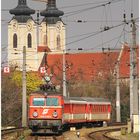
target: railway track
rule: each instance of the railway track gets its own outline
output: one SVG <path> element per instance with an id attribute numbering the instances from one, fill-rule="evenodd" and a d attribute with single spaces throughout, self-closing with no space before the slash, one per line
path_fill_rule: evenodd
<path id="1" fill-rule="evenodd" d="M 44 137 L 38 136 L 40 137 L 36 137 L 35 140 L 57 140 L 56 137 L 50 137 L 42 136 Z"/>
<path id="2" fill-rule="evenodd" d="M 120 139 L 114 138 L 109 136 L 108 133 L 112 132 L 119 131 L 121 130 L 121 126 L 120 128 L 111 128 L 102 130 L 98 130 L 90 133 L 89 132 L 88 137 L 94 140 L 118 140 Z"/>
<path id="3" fill-rule="evenodd" d="M 15 139 L 16 140 L 21 136 L 23 135 L 25 128 L 7 128 L 9 129 L 6 128 L 1 130 L 1 134 L 2 140 L 14 140 Z"/>
<path id="4" fill-rule="evenodd" d="M 88 138 L 95 140 L 118 140 L 114 138 L 110 138 L 110 137 L 109 133 L 115 131 L 120 131 L 122 127 L 126 127 L 127 126 L 121 123 L 116 123 L 118 124 L 111 124 L 107 127 L 102 128 L 98 127 L 95 128 L 89 132 L 86 132 L 89 129 L 84 129 L 85 133 L 86 133 L 86 138 L 88 135 Z M 16 140 L 20 137 L 23 136 L 25 128 L 12 128 L 10 129 L 3 129 L 2 132 L 2 140 L 12 140 L 10 139 L 8 139 L 12 136 L 14 136 L 14 138 L 11 139 L 13 140 L 14 140 L 15 137 L 15 139 Z M 69 138 L 69 140 L 74 140 L 72 139 L 76 136 L 73 137 L 70 133 L 69 137 L 68 134 L 64 139 L 64 135 L 60 136 L 41 135 L 30 135 L 30 132 L 29 135 L 23 138 L 26 140 L 67 140 L 65 139 Z"/>
<path id="5" fill-rule="evenodd" d="M 63 139 L 62 135 L 60 139 L 60 136 L 56 137 L 58 136 L 42 136 L 38 135 L 40 136 L 36 135 L 34 136 L 28 135 L 30 136 L 24 136 L 23 134 L 25 129 L 23 128 L 13 128 L 9 129 L 3 129 L 2 132 L 2 140 L 15 140 L 19 139 L 30 140 L 63 140 Z"/>
<path id="6" fill-rule="evenodd" d="M 30 137 L 26 139 L 28 140 L 64 140 L 63 137 L 64 136 L 30 136 Z"/>
<path id="7" fill-rule="evenodd" d="M 6 129 L 3 129 L 1 130 L 2 134 L 2 136 L 8 135 L 12 133 L 19 132 L 20 130 L 20 132 L 25 130 L 25 128 L 10 128 Z"/>

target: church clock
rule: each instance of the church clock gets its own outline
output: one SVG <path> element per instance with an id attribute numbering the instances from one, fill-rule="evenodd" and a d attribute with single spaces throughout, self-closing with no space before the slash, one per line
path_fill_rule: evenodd
<path id="1" fill-rule="evenodd" d="M 61 25 L 58 24 L 56 27 L 59 32 L 61 29 Z"/>
<path id="2" fill-rule="evenodd" d="M 13 20 L 12 25 L 13 31 L 16 31 L 18 28 L 18 24 L 17 20 Z"/>
<path id="3" fill-rule="evenodd" d="M 31 31 L 33 29 L 33 25 L 32 25 L 31 21 L 27 21 L 26 26 L 28 31 Z"/>

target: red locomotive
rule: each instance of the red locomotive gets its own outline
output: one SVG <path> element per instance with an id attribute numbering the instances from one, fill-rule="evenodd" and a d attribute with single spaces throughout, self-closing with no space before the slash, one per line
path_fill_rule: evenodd
<path id="1" fill-rule="evenodd" d="M 111 105 L 111 104 L 108 100 L 100 98 L 82 97 L 77 97 L 63 98 L 63 96 L 62 95 L 54 94 L 47 95 L 46 93 L 37 93 L 37 92 L 31 94 L 29 100 L 29 116 L 28 114 L 29 127 L 33 132 L 37 132 L 37 133 L 41 132 L 46 133 L 58 133 L 63 131 L 64 127 L 66 127 L 76 125 L 80 126 L 85 125 L 102 125 L 104 121 L 106 122 L 110 121 Z"/>

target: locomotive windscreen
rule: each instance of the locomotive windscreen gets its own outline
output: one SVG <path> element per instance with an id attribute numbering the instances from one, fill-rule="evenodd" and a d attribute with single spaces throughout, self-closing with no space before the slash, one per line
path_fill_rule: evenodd
<path id="1" fill-rule="evenodd" d="M 54 98 L 48 97 L 46 98 L 33 98 L 33 106 L 58 106 L 59 104 L 58 98 Z"/>
<path id="2" fill-rule="evenodd" d="M 44 98 L 34 98 L 33 101 L 33 105 L 36 106 L 44 106 L 45 100 Z"/>
<path id="3" fill-rule="evenodd" d="M 58 106 L 58 98 L 47 98 L 46 101 L 46 105 L 49 106 Z"/>

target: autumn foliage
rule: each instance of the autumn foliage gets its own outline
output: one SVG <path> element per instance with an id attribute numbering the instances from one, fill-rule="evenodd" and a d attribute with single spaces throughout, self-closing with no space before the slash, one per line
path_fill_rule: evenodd
<path id="1" fill-rule="evenodd" d="M 1 84 L 1 95 L 2 99 L 1 100 L 2 108 L 1 112 L 2 116 L 2 126 L 9 126 L 14 125 L 21 126 L 21 120 L 22 102 L 22 72 L 20 71 L 15 70 L 14 66 L 13 68 L 12 66 L 10 69 L 11 72 L 8 74 L 4 74 L 2 71 Z M 32 91 L 37 90 L 37 89 L 42 82 L 41 78 L 39 77 L 38 73 L 28 72 L 26 73 L 27 89 L 27 98 Z"/>

